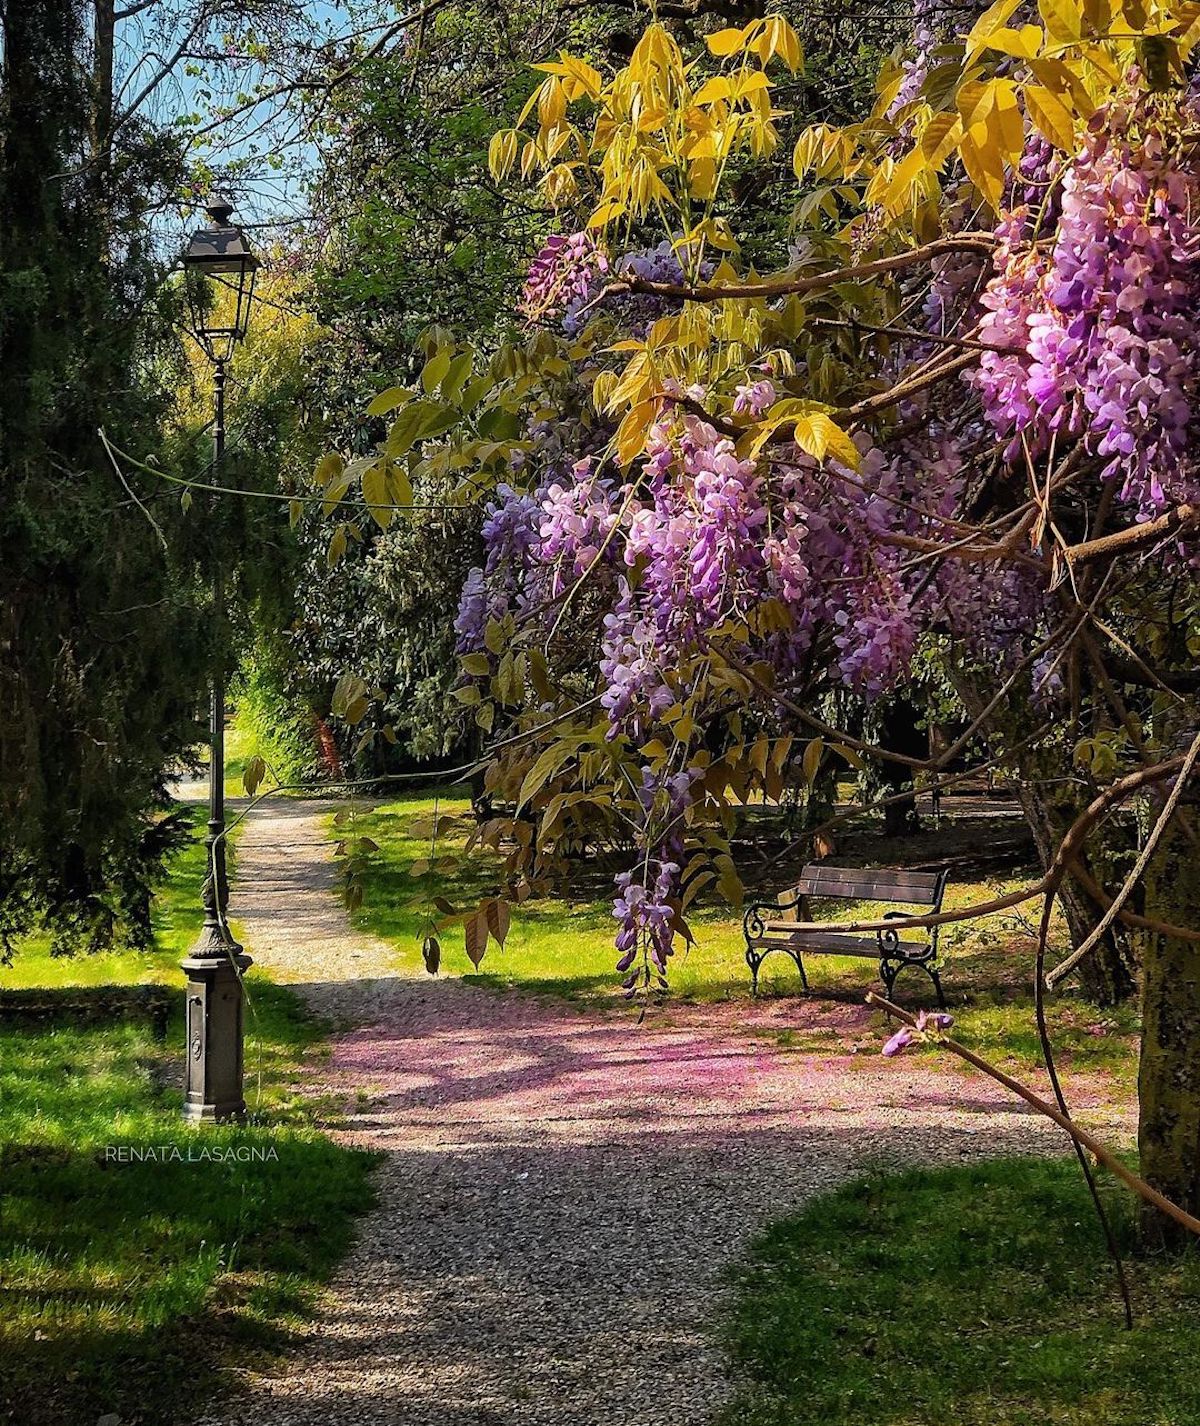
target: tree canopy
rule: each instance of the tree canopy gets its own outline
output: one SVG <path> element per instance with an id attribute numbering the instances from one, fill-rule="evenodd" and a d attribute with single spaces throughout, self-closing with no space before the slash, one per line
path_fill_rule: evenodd
<path id="1" fill-rule="evenodd" d="M 339 548 L 346 532 L 344 498 L 357 489 L 380 526 L 409 506 L 484 503 L 484 561 L 466 580 L 459 611 L 460 700 L 492 741 L 485 782 L 496 812 L 478 835 L 507 856 L 492 898 L 452 910 L 477 954 L 506 924 L 496 907 L 521 901 L 565 873 L 582 846 L 608 845 L 625 856 L 613 900 L 619 967 L 631 992 L 661 980 L 695 895 L 712 886 L 739 901 L 735 834 L 747 803 L 773 800 L 832 756 L 852 763 L 883 751 L 815 714 L 822 693 L 843 686 L 871 699 L 906 686 L 916 659 L 937 659 L 997 764 L 1014 770 L 1049 871 L 1027 895 L 1063 894 L 1086 967 L 1104 962 L 1114 992 L 1129 934 L 1137 935 L 1150 1018 L 1142 1078 L 1178 1073 L 1196 1029 L 1167 1005 L 1169 984 L 1196 953 L 1189 891 L 1177 876 L 1106 888 L 1111 870 L 1127 871 L 1139 818 L 1169 850 L 1191 825 L 1160 805 L 1195 727 L 1196 176 L 1191 55 L 1200 27 L 1190 6 L 999 0 L 962 32 L 923 8 L 913 50 L 881 68 L 871 111 L 848 122 L 794 123 L 781 99 L 805 64 L 799 32 L 780 13 L 710 30 L 686 51 L 666 20 L 650 21 L 622 65 L 565 50 L 537 65 L 542 76 L 513 124 L 496 131 L 488 155 L 496 183 L 518 175 L 557 215 L 517 303 L 527 329 L 493 350 L 433 334 L 418 381 L 380 393 L 369 410 L 391 422 L 378 449 L 322 468 Z M 1180 1105 L 1143 1118 L 1143 1153 L 1189 1202 L 1197 1193 L 1196 1166 L 1167 1168 Z M 754 174 L 771 172 L 786 134 L 795 185 L 787 202 Z M 964 743 L 937 758 L 906 761 L 935 774 Z"/>

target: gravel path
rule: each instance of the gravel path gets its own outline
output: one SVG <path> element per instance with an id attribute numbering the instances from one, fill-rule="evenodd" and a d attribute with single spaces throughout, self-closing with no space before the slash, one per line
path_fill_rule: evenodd
<path id="1" fill-rule="evenodd" d="M 678 1012 L 639 1027 L 626 1012 L 603 1016 L 449 980 L 413 979 L 394 973 L 387 946 L 350 930 L 338 900 L 317 804 L 263 805 L 241 836 L 234 913 L 255 959 L 322 1010 L 357 1025 L 336 1038 L 331 1062 L 314 1070 L 314 1090 L 371 1101 L 336 1131 L 346 1140 L 387 1152 L 378 1176 L 379 1201 L 333 1281 L 325 1309 L 281 1375 L 254 1377 L 237 1400 L 194 1426 L 499 1426 L 500 1422 L 580 1426 L 688 1426 L 708 1421 L 725 1390 L 716 1326 L 722 1310 L 722 1271 L 765 1223 L 866 1167 L 914 1164 L 1062 1147 L 1055 1132 L 988 1084 L 920 1058 L 883 1061 L 863 1008 L 812 1001 L 769 1001 L 751 1016 L 745 1005 Z M 829 1055 L 780 1051 L 774 1036 L 783 1025 L 843 1031 Z M 862 1033 L 863 1054 L 843 1053 L 846 1031 Z"/>

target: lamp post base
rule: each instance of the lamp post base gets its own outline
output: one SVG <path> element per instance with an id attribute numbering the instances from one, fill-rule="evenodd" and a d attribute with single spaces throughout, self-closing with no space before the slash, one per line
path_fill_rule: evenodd
<path id="1" fill-rule="evenodd" d="M 188 1122 L 242 1121 L 246 1115 L 243 1081 L 244 1000 L 240 977 L 253 962 L 220 927 L 206 926 L 182 967 L 188 978 L 186 993 L 186 1042 L 183 1117 Z"/>

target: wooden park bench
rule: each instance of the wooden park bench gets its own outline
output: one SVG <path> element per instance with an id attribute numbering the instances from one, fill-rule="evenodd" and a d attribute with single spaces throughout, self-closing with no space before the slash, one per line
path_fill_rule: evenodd
<path id="1" fill-rule="evenodd" d="M 744 913 L 743 926 L 754 993 L 758 990 L 758 972 L 764 958 L 773 951 L 783 951 L 795 960 L 805 991 L 809 988 L 802 956 L 831 955 L 878 959 L 880 975 L 890 1000 L 897 976 L 907 966 L 919 967 L 931 978 L 941 1008 L 945 1002 L 937 965 L 938 927 L 858 933 L 840 930 L 836 921 L 818 930 L 796 930 L 796 922 L 813 920 L 808 908 L 812 900 L 901 903 L 911 910 L 884 912 L 884 919 L 898 919 L 909 915 L 937 913 L 941 908 L 948 871 L 931 872 L 845 868 L 816 863 L 804 866 L 799 882 L 773 901 L 751 903 Z"/>

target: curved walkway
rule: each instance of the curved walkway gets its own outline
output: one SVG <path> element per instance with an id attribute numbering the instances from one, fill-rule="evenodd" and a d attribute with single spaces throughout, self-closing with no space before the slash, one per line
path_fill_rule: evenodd
<path id="1" fill-rule="evenodd" d="M 256 1376 L 235 1402 L 195 1426 L 501 1426 L 690 1426 L 709 1421 L 725 1390 L 718 1334 L 724 1270 L 764 1222 L 863 1169 L 1062 1148 L 1057 1133 L 982 1081 L 921 1058 L 882 1061 L 864 1009 L 813 1002 L 769 1002 L 758 1014 L 758 1035 L 729 1027 L 727 1010 L 676 1011 L 673 1023 L 637 1023 L 627 1012 L 601 1016 L 448 980 L 413 979 L 393 972 L 388 947 L 348 928 L 317 803 L 263 804 L 240 839 L 233 911 L 255 959 L 321 1010 L 355 1026 L 335 1037 L 332 1060 L 314 1070 L 314 1087 L 367 1107 L 338 1126 L 341 1138 L 385 1153 L 377 1181 L 379 1198 L 333 1282 L 323 1311 L 280 1376 Z M 799 1054 L 780 1050 L 775 1036 L 786 1018 L 805 1029 L 862 1027 L 865 1053 Z"/>

